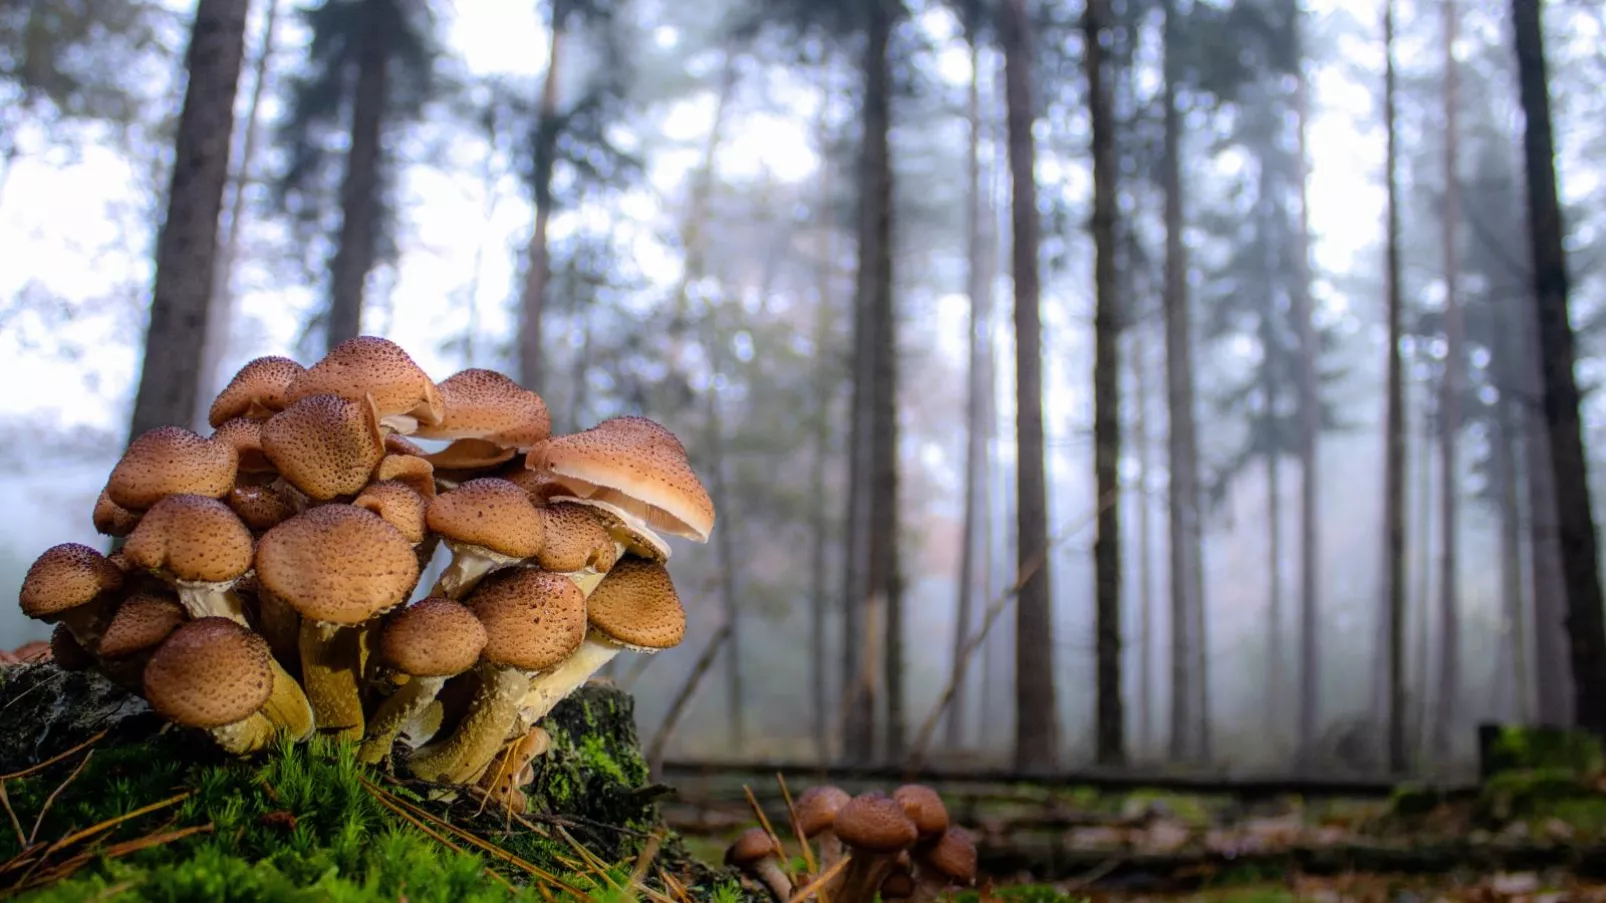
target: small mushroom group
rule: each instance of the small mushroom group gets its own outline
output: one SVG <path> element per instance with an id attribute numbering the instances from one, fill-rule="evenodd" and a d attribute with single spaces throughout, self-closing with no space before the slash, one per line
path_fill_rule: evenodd
<path id="1" fill-rule="evenodd" d="M 933 901 L 947 889 L 971 886 L 976 876 L 976 849 L 967 832 L 952 823 L 940 796 L 926 785 L 905 784 L 889 795 L 873 790 L 854 796 L 831 784 L 811 787 L 795 799 L 790 814 L 801 841 L 810 844 L 818 869 L 812 874 L 788 875 L 783 864 L 785 853 L 778 838 L 761 827 L 748 828 L 726 849 L 726 862 L 762 884 L 776 899 L 786 901 L 807 887 L 816 886 L 831 903 L 870 903 L 875 900 Z"/>
<path id="2" fill-rule="evenodd" d="M 538 721 L 620 651 L 652 653 L 681 643 L 686 617 L 669 575 L 667 534 L 707 542 L 715 511 L 680 442 L 667 428 L 640 416 L 615 417 L 572 435 L 553 436 L 541 396 L 495 371 L 468 368 L 436 384 L 400 346 L 366 335 L 340 344 L 309 368 L 285 357 L 261 357 L 245 365 L 209 408 L 210 436 L 167 425 L 136 436 L 112 470 L 91 514 L 96 531 L 122 540 L 111 555 L 74 542 L 48 548 L 30 567 L 18 598 L 25 615 L 57 625 L 47 653 L 61 668 L 93 668 L 144 697 L 164 718 L 207 732 L 228 751 L 250 754 L 283 735 L 299 741 L 318 733 L 358 742 L 360 761 L 387 764 L 399 745 L 412 775 L 428 781 L 475 787 L 515 808 L 545 743 Z M 441 577 L 423 593 L 418 583 L 440 544 L 450 555 Z M 441 450 L 428 452 L 417 441 L 439 441 Z"/>

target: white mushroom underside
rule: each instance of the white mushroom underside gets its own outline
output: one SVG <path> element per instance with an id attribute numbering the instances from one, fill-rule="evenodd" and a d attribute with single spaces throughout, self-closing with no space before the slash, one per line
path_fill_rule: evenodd
<path id="1" fill-rule="evenodd" d="M 450 563 L 442 572 L 429 595 L 459 600 L 466 595 L 487 575 L 497 570 L 518 564 L 522 560 L 478 546 L 460 543 L 446 538 L 445 542 L 452 555 Z"/>
<path id="2" fill-rule="evenodd" d="M 649 652 L 620 644 L 596 630 L 590 630 L 579 648 L 555 668 L 545 672 L 533 679 L 519 706 L 519 717 L 513 733 L 521 733 L 533 726 L 549 713 L 556 705 L 586 683 L 589 679 L 622 651 Z"/>
<path id="3" fill-rule="evenodd" d="M 666 540 L 646 522 L 641 511 L 646 503 L 638 503 L 637 506 L 623 507 L 613 502 L 597 496 L 588 497 L 555 495 L 550 500 L 551 504 L 566 502 L 590 506 L 606 511 L 622 520 L 626 526 L 635 531 L 665 561 L 669 560 L 672 551 Z M 616 545 L 621 556 L 629 546 L 616 538 Z M 625 502 L 635 502 L 635 500 L 622 497 Z"/>

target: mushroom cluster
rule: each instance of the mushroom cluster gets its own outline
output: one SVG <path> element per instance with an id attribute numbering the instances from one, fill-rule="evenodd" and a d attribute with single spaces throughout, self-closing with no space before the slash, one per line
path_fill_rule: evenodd
<path id="1" fill-rule="evenodd" d="M 953 824 L 939 795 L 926 785 L 908 784 L 896 788 L 890 796 L 878 790 L 853 796 L 832 784 L 811 787 L 794 800 L 790 813 L 797 836 L 817 852 L 818 870 L 813 874 L 787 875 L 779 838 L 760 826 L 746 830 L 726 849 L 726 862 L 763 884 L 778 900 L 785 901 L 815 884 L 834 903 L 870 903 L 875 900 L 933 901 L 947 889 L 972 885 L 977 870 L 975 845 L 963 828 Z"/>
<path id="2" fill-rule="evenodd" d="M 26 615 L 56 625 L 50 654 L 62 668 L 93 668 L 144 697 L 160 716 L 208 733 L 227 751 L 248 754 L 285 735 L 299 742 L 317 733 L 358 742 L 361 761 L 388 764 L 399 746 L 413 776 L 436 783 L 477 787 L 515 809 L 546 742 L 538 721 L 619 652 L 652 653 L 681 643 L 686 617 L 669 575 L 667 535 L 707 542 L 715 510 L 680 441 L 666 428 L 641 416 L 617 416 L 575 434 L 552 436 L 544 400 L 496 371 L 469 368 L 436 384 L 400 346 L 382 338 L 360 337 L 341 343 L 310 368 L 284 357 L 261 357 L 245 365 L 210 406 L 211 436 L 168 425 L 136 436 L 110 474 L 91 515 L 96 531 L 123 541 L 110 556 L 75 542 L 45 550 L 28 571 L 18 599 Z M 426 594 L 415 592 L 439 544 L 450 560 Z"/>

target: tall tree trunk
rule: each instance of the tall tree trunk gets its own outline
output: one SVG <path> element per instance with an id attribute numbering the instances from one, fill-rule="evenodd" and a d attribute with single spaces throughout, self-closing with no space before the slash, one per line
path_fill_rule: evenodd
<path id="1" fill-rule="evenodd" d="M 1408 749 L 1415 754 L 1424 753 L 1428 739 L 1425 732 L 1433 709 L 1430 676 L 1432 670 L 1434 577 L 1433 548 L 1435 542 L 1434 489 L 1435 484 L 1433 430 L 1427 400 L 1433 391 L 1432 384 L 1424 384 L 1414 428 L 1408 421 L 1407 429 L 1420 440 L 1415 447 L 1420 450 L 1406 459 L 1416 461 L 1414 519 L 1417 527 L 1414 545 L 1408 539 L 1407 548 L 1411 550 L 1410 572 L 1414 577 L 1414 584 L 1407 596 L 1408 622 L 1415 627 L 1407 660 L 1410 671 L 1407 684 L 1410 702 L 1407 718 Z M 1378 642 L 1378 695 L 1376 700 L 1380 723 L 1386 724 L 1388 707 L 1388 612 L 1380 607 Z"/>
<path id="2" fill-rule="evenodd" d="M 1152 561 L 1153 505 L 1149 496 L 1150 476 L 1152 468 L 1148 420 L 1149 384 L 1148 362 L 1143 351 L 1151 338 L 1140 333 L 1133 336 L 1131 355 L 1136 415 L 1133 426 L 1133 441 L 1137 448 L 1138 556 L 1137 644 L 1137 734 L 1134 745 L 1136 758 L 1143 759 L 1152 753 L 1153 729 L 1153 621 L 1155 597 Z"/>
<path id="3" fill-rule="evenodd" d="M 1321 666 L 1319 632 L 1321 558 L 1319 544 L 1320 519 L 1318 445 L 1322 423 L 1318 373 L 1321 345 L 1315 328 L 1311 297 L 1309 187 L 1306 127 L 1310 118 L 1309 86 L 1305 71 L 1305 57 L 1302 21 L 1303 15 L 1296 1 L 1290 25 L 1297 69 L 1295 88 L 1296 125 L 1295 176 L 1299 194 L 1299 223 L 1294 238 L 1294 283 L 1290 296 L 1291 311 L 1300 351 L 1297 376 L 1298 402 L 1298 456 L 1300 464 L 1299 593 L 1299 659 L 1301 663 L 1301 710 L 1318 714 Z"/>
<path id="4" fill-rule="evenodd" d="M 331 267 L 331 294 L 326 327 L 326 349 L 360 334 L 366 278 L 374 267 L 377 250 L 382 129 L 389 88 L 390 22 L 374 21 L 384 15 L 377 0 L 365 0 L 365 8 L 375 12 L 361 31 L 357 79 L 353 100 L 350 142 L 341 192 L 342 223 Z"/>
<path id="5" fill-rule="evenodd" d="M 1460 653 L 1458 556 L 1459 516 L 1459 440 L 1463 386 L 1464 326 L 1460 304 L 1457 244 L 1459 210 L 1457 65 L 1453 50 L 1458 21 L 1455 0 L 1443 0 L 1444 80 L 1443 97 L 1446 132 L 1443 163 L 1445 183 L 1442 214 L 1442 262 L 1445 296 L 1446 363 L 1440 398 L 1441 512 L 1443 536 L 1441 564 L 1438 699 L 1432 733 L 1432 747 L 1435 755 L 1447 758 L 1452 748 L 1452 733 L 1460 719 Z"/>
<path id="6" fill-rule="evenodd" d="M 1192 598 L 1196 588 L 1199 502 L 1192 352 L 1192 334 L 1187 281 L 1188 265 L 1183 237 L 1185 222 L 1181 173 L 1181 124 L 1175 91 L 1181 76 L 1179 23 L 1174 0 L 1163 0 L 1165 53 L 1163 87 L 1164 141 L 1161 172 L 1165 223 L 1164 306 L 1168 424 L 1170 620 L 1170 759 L 1181 760 L 1195 753 L 1196 696 L 1190 676 L 1195 663 L 1193 635 L 1197 625 Z"/>
<path id="7" fill-rule="evenodd" d="M 542 338 L 545 292 L 551 277 L 550 251 L 547 237 L 552 209 L 552 184 L 560 127 L 557 115 L 558 75 L 564 44 L 565 26 L 570 0 L 553 0 L 552 6 L 547 68 L 539 101 L 538 118 L 533 155 L 532 193 L 535 210 L 531 236 L 527 246 L 525 276 L 521 291 L 517 337 L 520 383 L 530 389 L 542 385 L 544 358 Z"/>
<path id="8" fill-rule="evenodd" d="M 1091 229 L 1096 251 L 1095 262 L 1094 465 L 1098 514 L 1094 545 L 1096 624 L 1096 691 L 1095 756 L 1099 765 L 1120 765 L 1126 760 L 1121 676 L 1122 635 L 1121 628 L 1121 560 L 1118 493 L 1121 444 L 1119 383 L 1122 299 L 1117 296 L 1116 168 L 1110 99 L 1105 83 L 1104 56 L 1100 42 L 1108 12 L 1103 0 L 1091 0 L 1084 15 L 1086 76 L 1088 83 L 1093 168 L 1093 210 Z"/>
<path id="9" fill-rule="evenodd" d="M 1000 46 L 1004 55 L 1009 157 L 1012 182 L 1012 263 L 1016 344 L 1017 446 L 1017 558 L 1021 574 L 1032 573 L 1021 586 L 1017 603 L 1015 764 L 1023 770 L 1051 769 L 1057 760 L 1058 728 L 1053 658 L 1052 609 L 1049 578 L 1045 459 L 1042 402 L 1039 249 L 1039 219 L 1036 197 L 1032 52 L 1025 0 L 1005 0 L 999 7 Z M 1098 17 L 1094 14 L 1089 28 L 1099 28 Z M 1099 0 L 1093 0 L 1090 10 L 1098 10 Z"/>
<path id="10" fill-rule="evenodd" d="M 1517 475 L 1519 471 L 1519 438 L 1514 432 L 1519 413 L 1510 393 L 1506 391 L 1496 401 L 1494 430 L 1491 439 L 1492 478 L 1499 496 L 1500 565 L 1499 570 L 1502 603 L 1502 632 L 1497 650 L 1497 665 L 1493 677 L 1490 698 L 1503 701 L 1502 714 L 1521 725 L 1532 721 L 1532 682 L 1529 662 L 1526 605 L 1523 583 L 1524 550 L 1522 540 L 1521 501 Z M 1494 358 L 1490 366 L 1502 386 L 1514 386 L 1512 353 L 1514 317 L 1503 306 L 1500 315 L 1502 324 L 1495 338 Z"/>
<path id="11" fill-rule="evenodd" d="M 1543 372 L 1543 412 L 1549 437 L 1567 607 L 1567 629 L 1574 687 L 1574 719 L 1578 726 L 1599 732 L 1606 731 L 1606 628 L 1603 619 L 1598 550 L 1582 432 L 1580 397 L 1574 371 L 1574 337 L 1568 310 L 1569 279 L 1564 246 L 1564 231 L 1555 176 L 1555 153 L 1539 0 L 1513 0 L 1513 20 L 1522 109 L 1525 115 L 1524 146 L 1528 188 L 1528 208 L 1535 294 L 1534 303 Z"/>
<path id="12" fill-rule="evenodd" d="M 1277 215 L 1273 165 L 1263 156 L 1259 170 L 1257 205 L 1258 229 L 1266 246 L 1263 261 L 1265 267 L 1264 306 L 1259 319 L 1258 337 L 1262 348 L 1261 389 L 1264 403 L 1266 512 L 1267 516 L 1267 564 L 1266 683 L 1263 702 L 1267 719 L 1268 737 L 1275 737 L 1280 721 L 1279 714 L 1282 694 L 1283 584 L 1283 546 L 1284 536 L 1281 475 L 1282 424 L 1278 410 L 1282 381 L 1279 373 L 1282 356 L 1276 322 L 1279 315 L 1279 294 L 1273 276 L 1277 269 L 1278 250 L 1271 240 L 1284 226 Z M 1312 663 L 1301 660 L 1301 681 L 1310 670 Z"/>
<path id="13" fill-rule="evenodd" d="M 232 288 L 233 268 L 239 257 L 241 237 L 241 224 L 246 211 L 245 190 L 251 181 L 259 140 L 262 104 L 269 66 L 274 52 L 276 25 L 280 4 L 277 0 L 268 0 L 264 15 L 262 41 L 254 64 L 252 91 L 245 119 L 241 151 L 229 194 L 228 215 L 222 224 L 222 235 L 215 267 L 201 368 L 198 377 L 195 423 L 198 428 L 207 425 L 211 400 L 224 385 L 223 362 L 227 360 L 236 304 Z"/>
<path id="14" fill-rule="evenodd" d="M 965 729 L 967 662 L 963 652 L 974 618 L 979 526 L 983 514 L 980 503 L 988 449 L 983 420 L 985 381 L 982 369 L 986 326 L 990 321 L 990 287 L 985 256 L 984 219 L 980 149 L 981 137 L 980 68 L 979 44 L 973 35 L 970 44 L 971 77 L 968 89 L 967 116 L 969 129 L 967 163 L 967 291 L 970 301 L 967 364 L 966 441 L 962 543 L 957 589 L 951 684 L 955 690 L 948 714 L 945 738 L 948 748 L 958 748 L 964 743 Z"/>
<path id="15" fill-rule="evenodd" d="M 186 56 L 188 79 L 179 120 L 169 187 L 167 215 L 157 237 L 155 277 L 140 380 L 132 413 L 130 439 L 158 426 L 189 424 L 196 409 L 198 380 L 209 321 L 209 302 L 218 247 L 218 221 L 227 180 L 234 125 L 234 106 L 243 60 L 249 0 L 199 0 Z"/>
<path id="16" fill-rule="evenodd" d="M 1402 305 L 1397 168 L 1396 78 L 1394 59 L 1394 0 L 1385 0 L 1384 33 L 1386 59 L 1385 78 L 1386 162 L 1387 205 L 1386 248 L 1387 373 L 1385 443 L 1385 581 L 1388 631 L 1388 710 L 1387 729 L 1388 765 L 1392 774 L 1403 774 L 1408 767 L 1404 660 L 1405 590 L 1404 559 L 1405 555 L 1404 468 L 1406 457 L 1404 410 L 1403 367 L 1401 351 Z"/>
<path id="17" fill-rule="evenodd" d="M 1519 335 L 1521 351 L 1519 367 L 1524 402 L 1517 428 L 1523 437 L 1523 454 L 1527 484 L 1527 523 L 1534 636 L 1536 716 L 1539 724 L 1560 727 L 1573 725 L 1571 670 L 1569 666 L 1566 624 L 1566 591 L 1562 563 L 1557 494 L 1551 454 L 1549 431 L 1538 408 L 1543 392 L 1543 368 L 1536 317 L 1529 311 L 1522 312 Z"/>
<path id="18" fill-rule="evenodd" d="M 831 758 L 828 693 L 826 636 L 828 607 L 827 570 L 829 534 L 829 513 L 826 502 L 826 475 L 832 440 L 832 407 L 840 386 L 840 374 L 826 348 L 830 348 L 835 314 L 832 287 L 834 267 L 833 228 L 825 218 L 818 224 L 814 337 L 816 384 L 815 398 L 820 407 L 815 416 L 810 478 L 811 566 L 810 649 L 811 720 L 818 764 L 825 765 Z M 833 168 L 826 154 L 831 94 L 828 63 L 822 74 L 822 101 L 816 126 L 817 150 L 820 154 L 820 197 L 828 201 L 833 193 Z"/>

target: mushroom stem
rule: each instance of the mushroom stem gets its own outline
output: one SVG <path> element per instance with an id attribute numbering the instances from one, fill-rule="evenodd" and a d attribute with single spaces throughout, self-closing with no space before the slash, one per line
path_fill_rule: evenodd
<path id="1" fill-rule="evenodd" d="M 100 638 L 110 619 L 109 607 L 100 598 L 91 602 L 61 611 L 55 619 L 64 626 L 81 648 L 88 652 L 98 648 Z"/>
<path id="2" fill-rule="evenodd" d="M 295 609 L 283 600 L 262 589 L 258 594 L 260 631 L 277 660 L 288 669 L 298 667 L 300 656 L 299 648 L 300 618 Z"/>
<path id="3" fill-rule="evenodd" d="M 232 592 L 233 580 L 220 583 L 211 583 L 181 580 L 172 580 L 180 601 L 192 619 L 215 616 L 228 618 L 248 628 L 252 626 L 245 616 L 243 603 L 238 594 Z"/>
<path id="4" fill-rule="evenodd" d="M 588 631 L 580 647 L 555 668 L 531 680 L 519 706 L 518 717 L 519 728 L 525 729 L 536 724 L 560 702 L 576 690 L 625 648 L 594 629 Z"/>
<path id="5" fill-rule="evenodd" d="M 766 857 L 746 867 L 751 876 L 763 882 L 778 901 L 789 901 L 796 889 L 790 879 L 785 875 L 776 859 L 772 857 Z"/>
<path id="6" fill-rule="evenodd" d="M 462 721 L 448 738 L 420 748 L 409 762 L 409 768 L 416 777 L 434 783 L 469 784 L 477 780 L 501 748 L 520 712 L 520 703 L 530 686 L 530 679 L 525 672 L 512 668 L 481 665 L 482 680 L 473 702 Z"/>
<path id="7" fill-rule="evenodd" d="M 309 739 L 316 730 L 317 724 L 310 701 L 300 685 L 276 659 L 272 662 L 274 682 L 271 695 L 261 711 L 275 729 L 297 743 Z"/>
<path id="8" fill-rule="evenodd" d="M 264 749 L 273 742 L 277 732 L 275 726 L 263 713 L 259 711 L 242 720 L 207 730 L 224 751 L 234 755 L 245 755 Z"/>
<path id="9" fill-rule="evenodd" d="M 496 570 L 516 564 L 520 559 L 500 554 L 484 548 L 456 543 L 448 539 L 445 543 L 452 553 L 452 558 L 428 595 L 458 600 L 469 593 L 485 576 Z"/>
<path id="10" fill-rule="evenodd" d="M 364 721 L 359 688 L 358 653 L 358 633 L 343 626 L 303 619 L 299 631 L 299 643 L 303 684 L 319 730 L 333 734 L 338 739 L 360 739 L 363 733 Z"/>
<path id="11" fill-rule="evenodd" d="M 434 702 L 439 691 L 446 681 L 446 677 L 412 677 L 381 703 L 367 724 L 366 737 L 357 754 L 357 760 L 365 764 L 376 764 L 384 760 L 391 750 L 398 734 Z"/>
<path id="12" fill-rule="evenodd" d="M 860 849 L 851 851 L 839 890 L 831 896 L 849 901 L 873 900 L 881 882 L 897 860 L 897 853 L 879 854 Z"/>

